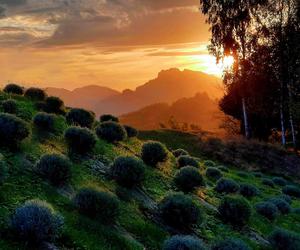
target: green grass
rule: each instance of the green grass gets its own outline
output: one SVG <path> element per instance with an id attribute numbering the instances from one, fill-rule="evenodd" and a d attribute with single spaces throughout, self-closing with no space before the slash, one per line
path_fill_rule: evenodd
<path id="1" fill-rule="evenodd" d="M 95 221 L 80 215 L 73 207 L 71 199 L 74 192 L 85 186 L 90 186 L 115 193 L 118 188 L 115 182 L 100 175 L 95 175 L 90 168 L 95 159 L 104 157 L 110 161 L 121 155 L 132 155 L 139 156 L 143 140 L 157 140 L 163 142 L 170 149 L 184 148 L 193 156 L 199 158 L 201 174 L 205 175 L 204 159 L 207 159 L 195 146 L 199 139 L 193 135 L 166 130 L 145 132 L 140 133 L 139 139 L 130 139 L 116 145 L 109 144 L 99 139 L 91 158 L 75 158 L 72 165 L 72 178 L 68 192 L 55 188 L 42 180 L 34 171 L 34 164 L 44 153 L 58 153 L 67 155 L 68 153 L 62 134 L 67 127 L 63 117 L 59 115 L 56 119 L 57 133 L 42 139 L 36 133 L 34 129 L 32 135 L 22 143 L 20 151 L 13 153 L 1 148 L 0 153 L 9 166 L 9 177 L 0 189 L 0 232 L 2 236 L 0 240 L 0 249 L 29 249 L 16 239 L 9 229 L 9 219 L 15 209 L 27 200 L 39 198 L 52 204 L 54 208 L 64 216 L 65 220 L 64 232 L 56 244 L 60 248 L 81 250 L 110 249 L 138 250 L 144 248 L 153 250 L 160 249 L 164 240 L 170 236 L 169 232 L 146 216 L 143 211 L 143 203 L 131 196 L 130 190 L 122 189 L 131 199 L 121 201 L 121 211 L 116 225 L 108 226 L 102 225 L 100 221 Z M 228 225 L 223 223 L 216 213 L 207 207 L 200 205 L 205 213 L 205 222 L 196 228 L 199 237 L 209 245 L 219 239 L 235 236 L 244 240 L 254 249 L 266 249 L 248 236 L 251 230 L 266 238 L 275 227 L 281 227 L 296 232 L 300 232 L 300 215 L 293 214 L 281 215 L 272 223 L 254 212 L 248 226 L 242 230 L 237 230 Z M 146 167 L 143 189 L 151 198 L 158 203 L 168 193 L 175 191 L 173 185 L 173 178 L 177 170 L 176 160 L 170 153 L 167 161 L 156 168 Z M 277 186 L 271 188 L 263 185 L 260 178 L 255 176 L 250 172 L 245 172 L 227 165 L 229 173 L 223 173 L 224 177 L 231 178 L 240 183 L 249 183 L 255 185 L 260 191 L 260 195 L 249 200 L 252 206 L 259 202 L 281 194 L 281 187 Z M 216 181 L 206 179 L 207 186 L 197 191 L 193 196 L 197 203 L 197 195 L 213 206 L 217 207 L 223 195 L 216 193 L 214 189 Z M 34 103 L 22 97 L 14 97 L 18 102 L 19 111 L 17 115 L 29 122 L 36 112 Z M 300 207 L 300 200 L 293 199 L 292 207 Z M 0 93 L 0 100 L 7 99 L 7 95 Z M 272 178 L 271 172 L 269 176 L 265 174 L 264 178 Z"/>

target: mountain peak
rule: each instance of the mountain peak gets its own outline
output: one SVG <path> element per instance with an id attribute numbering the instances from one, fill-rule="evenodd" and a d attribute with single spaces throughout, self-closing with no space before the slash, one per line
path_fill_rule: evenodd
<path id="1" fill-rule="evenodd" d="M 181 72 L 178 68 L 172 68 L 165 70 L 161 70 L 158 74 L 158 78 L 161 77 L 172 75 L 177 74 Z"/>

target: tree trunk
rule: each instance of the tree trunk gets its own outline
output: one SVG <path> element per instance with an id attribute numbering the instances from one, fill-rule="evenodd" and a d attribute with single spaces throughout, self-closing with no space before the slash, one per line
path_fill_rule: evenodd
<path id="1" fill-rule="evenodd" d="M 284 114 L 285 94 L 286 85 L 285 72 L 285 59 L 284 50 L 283 31 L 283 2 L 285 1 L 281 0 L 280 3 L 281 9 L 280 16 L 281 24 L 279 37 L 280 41 L 280 59 L 281 75 L 280 79 L 281 83 L 280 95 L 280 120 L 281 124 L 282 140 L 282 145 L 285 146 L 286 146 L 286 139 L 285 120 Z"/>
<path id="2" fill-rule="evenodd" d="M 290 80 L 288 88 L 289 104 L 289 120 L 291 129 L 293 145 L 295 150 L 296 150 L 297 144 L 295 131 L 294 122 L 292 111 L 292 91 L 291 89 L 292 83 Z M 289 78 L 291 78 L 290 75 L 289 73 Z"/>
<path id="3" fill-rule="evenodd" d="M 242 103 L 243 115 L 244 123 L 245 135 L 247 139 L 250 139 L 249 127 L 248 120 L 247 111 L 246 107 L 245 98 L 242 98 Z"/>
<path id="4" fill-rule="evenodd" d="M 292 137 L 294 149 L 296 149 L 297 145 L 295 131 L 294 125 L 293 118 L 291 111 L 290 110 L 290 115 L 289 119 L 290 117 L 290 122 Z"/>
<path id="5" fill-rule="evenodd" d="M 286 146 L 286 138 L 285 131 L 286 133 L 285 129 L 284 118 L 283 109 L 283 105 L 281 102 L 280 107 L 280 116 L 281 124 L 282 140 L 282 145 L 285 146 Z"/>

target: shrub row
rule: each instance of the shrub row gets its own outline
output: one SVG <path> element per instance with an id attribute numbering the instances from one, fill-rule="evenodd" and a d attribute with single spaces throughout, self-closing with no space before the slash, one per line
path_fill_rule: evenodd
<path id="1" fill-rule="evenodd" d="M 51 205 L 43 201 L 37 200 L 31 200 L 16 209 L 11 218 L 10 226 L 12 230 L 19 239 L 29 244 L 38 246 L 41 242 L 54 242 L 61 234 L 63 229 L 64 221 L 63 217 L 53 209 Z M 119 200 L 112 194 L 91 188 L 81 188 L 73 198 L 73 203 L 78 212 L 90 218 L 99 220 L 103 223 L 114 223 L 119 215 Z M 162 217 L 167 224 L 174 227 L 179 230 L 185 230 L 194 225 L 201 222 L 202 212 L 192 199 L 186 196 L 179 194 L 175 194 L 167 197 L 160 203 L 160 208 Z M 234 225 L 243 225 L 250 216 L 249 208 L 247 202 L 240 198 L 225 197 L 219 208 L 220 216 L 226 216 L 226 222 L 229 218 Z M 269 239 L 272 249 L 283 250 L 283 249 L 290 250 L 299 249 L 300 245 L 300 240 L 299 235 L 283 229 L 276 229 L 270 234 Z M 204 243 L 196 237 L 187 235 L 175 235 L 165 241 L 162 250 L 178 250 L 182 249 L 193 250 L 203 250 L 207 249 Z M 214 243 L 211 248 L 213 250 L 227 250 L 231 249 L 248 250 L 250 249 L 245 242 L 237 238 L 228 238 Z M 238 220 L 234 216 L 235 214 L 238 218 L 242 215 L 247 216 Z M 225 205 L 229 202 L 230 206 Z"/>
<path id="2" fill-rule="evenodd" d="M 38 246 L 44 242 L 53 242 L 61 235 L 64 223 L 64 219 L 59 213 L 55 212 L 51 205 L 43 201 L 37 200 L 26 201 L 25 204 L 16 209 L 11 218 L 10 225 L 12 230 L 19 239 L 33 246 Z M 90 218 L 99 220 L 105 224 L 115 222 L 119 214 L 119 200 L 112 194 L 91 188 L 81 188 L 73 198 L 73 203 L 78 212 Z"/>
<path id="3" fill-rule="evenodd" d="M 165 241 L 163 245 L 163 250 L 206 250 L 208 249 L 202 241 L 194 236 L 186 235 L 175 235 Z M 210 249 L 213 250 L 250 250 L 249 246 L 243 241 L 237 238 L 229 238 L 227 239 L 221 240 L 215 243 Z"/>

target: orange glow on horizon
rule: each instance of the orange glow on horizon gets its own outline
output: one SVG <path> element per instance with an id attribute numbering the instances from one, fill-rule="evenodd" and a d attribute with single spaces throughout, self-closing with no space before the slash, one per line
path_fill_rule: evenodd
<path id="1" fill-rule="evenodd" d="M 216 58 L 213 56 L 208 54 L 205 54 L 201 55 L 194 55 L 190 56 L 185 60 L 191 64 L 188 68 L 192 70 L 199 71 L 201 71 L 208 74 L 214 75 L 218 77 L 222 77 L 224 70 L 228 69 L 232 66 L 234 62 L 234 58 L 231 56 L 227 56 L 222 59 L 219 63 L 216 62 Z"/>

